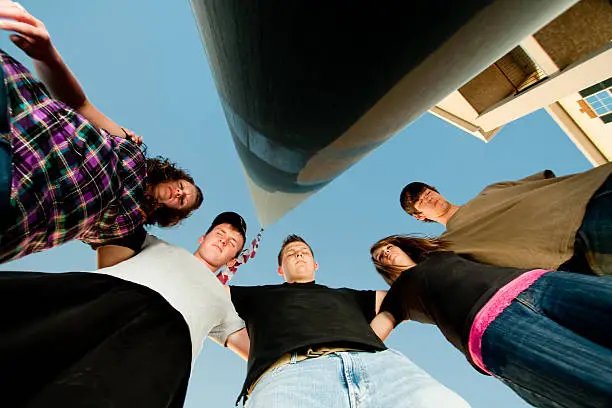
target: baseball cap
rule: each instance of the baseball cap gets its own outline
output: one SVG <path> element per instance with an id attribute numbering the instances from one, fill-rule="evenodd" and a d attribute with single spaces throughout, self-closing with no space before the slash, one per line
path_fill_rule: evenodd
<path id="1" fill-rule="evenodd" d="M 221 213 L 215 217 L 206 233 L 209 233 L 212 229 L 218 225 L 226 223 L 232 225 L 243 237 L 246 242 L 246 235 L 247 227 L 245 222 L 243 218 L 238 214 L 230 211 Z"/>

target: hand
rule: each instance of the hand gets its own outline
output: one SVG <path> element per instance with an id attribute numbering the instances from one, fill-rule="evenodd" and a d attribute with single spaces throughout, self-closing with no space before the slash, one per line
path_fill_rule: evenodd
<path id="1" fill-rule="evenodd" d="M 0 29 L 17 33 L 10 35 L 11 41 L 33 59 L 43 61 L 49 61 L 53 59 L 56 52 L 54 47 L 51 42 L 49 33 L 42 22 L 34 17 L 22 6 L 18 2 L 0 0 L 0 20 Z"/>
<path id="2" fill-rule="evenodd" d="M 130 130 L 125 128 L 121 128 L 123 131 L 126 139 L 131 141 L 135 143 L 138 147 L 139 146 L 141 145 L 143 141 L 142 137 L 138 136 L 137 134 Z"/>

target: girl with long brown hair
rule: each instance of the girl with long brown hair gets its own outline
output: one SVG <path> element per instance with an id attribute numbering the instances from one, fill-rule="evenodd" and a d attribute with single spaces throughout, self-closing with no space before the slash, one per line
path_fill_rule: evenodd
<path id="1" fill-rule="evenodd" d="M 608 407 L 612 398 L 612 277 L 601 277 L 556 271 L 519 269 L 476 263 L 445 250 L 448 244 L 440 239 L 395 235 L 378 241 L 371 247 L 371 257 L 376 269 L 391 287 L 371 327 L 384 340 L 397 324 L 408 319 L 436 325 L 450 343 L 463 353 L 476 370 L 500 379 L 531 405 L 542 407 Z"/>

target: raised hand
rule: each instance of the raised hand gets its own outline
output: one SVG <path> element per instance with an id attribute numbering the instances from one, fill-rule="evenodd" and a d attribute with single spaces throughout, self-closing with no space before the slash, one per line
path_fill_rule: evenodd
<path id="1" fill-rule="evenodd" d="M 125 134 L 125 138 L 132 141 L 133 142 L 138 146 L 140 146 L 141 145 L 143 141 L 142 137 L 137 135 L 137 134 L 130 130 L 125 128 L 121 128 L 124 134 Z"/>
<path id="2" fill-rule="evenodd" d="M 10 35 L 11 41 L 18 47 L 24 51 L 28 56 L 35 60 L 44 61 L 48 61 L 54 58 L 55 48 L 51 42 L 49 33 L 42 22 L 34 17 L 22 6 L 18 2 L 0 0 L 0 29 L 17 33 Z"/>
<path id="3" fill-rule="evenodd" d="M 0 29 L 13 32 L 10 38 L 14 44 L 25 52 L 32 60 L 39 78 L 46 86 L 54 98 L 63 102 L 75 110 L 93 124 L 97 129 L 104 129 L 112 135 L 125 135 L 125 138 L 132 141 L 138 145 L 142 145 L 142 138 L 131 131 L 122 128 L 111 119 L 98 110 L 87 98 L 77 79 L 63 60 L 51 41 L 49 33 L 43 23 L 32 15 L 19 3 L 8 0 L 0 0 Z"/>

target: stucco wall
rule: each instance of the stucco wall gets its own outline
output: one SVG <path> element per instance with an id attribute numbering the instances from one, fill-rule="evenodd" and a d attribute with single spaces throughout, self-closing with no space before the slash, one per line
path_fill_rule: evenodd
<path id="1" fill-rule="evenodd" d="M 558 66 L 562 69 L 593 52 L 612 40 L 612 3 L 608 0 L 582 0 L 535 34 L 533 35 Z"/>

